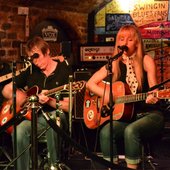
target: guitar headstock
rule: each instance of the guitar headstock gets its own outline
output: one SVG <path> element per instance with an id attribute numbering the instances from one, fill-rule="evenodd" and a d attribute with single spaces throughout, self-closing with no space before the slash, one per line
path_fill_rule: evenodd
<path id="1" fill-rule="evenodd" d="M 157 97 L 160 99 L 170 99 L 170 89 L 162 89 L 164 90 L 159 90 L 157 93 Z"/>
<path id="2" fill-rule="evenodd" d="M 84 80 L 80 81 L 74 82 L 72 84 L 72 90 L 75 91 L 80 91 L 85 87 L 86 81 L 82 81 Z"/>
<path id="3" fill-rule="evenodd" d="M 25 66 L 24 70 L 25 70 L 33 64 L 29 61 L 25 61 Z"/>

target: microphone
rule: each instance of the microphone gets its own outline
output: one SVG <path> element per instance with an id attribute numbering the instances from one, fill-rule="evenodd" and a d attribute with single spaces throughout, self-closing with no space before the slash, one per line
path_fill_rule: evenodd
<path id="1" fill-rule="evenodd" d="M 128 47 L 125 45 L 121 45 L 123 46 L 118 46 L 119 49 L 123 51 L 127 51 L 126 52 L 128 51 Z"/>
<path id="2" fill-rule="evenodd" d="M 31 61 L 34 59 L 35 59 L 39 58 L 39 54 L 38 53 L 34 53 L 33 55 L 28 57 L 28 60 Z"/>
<path id="3" fill-rule="evenodd" d="M 116 60 L 123 55 L 124 50 L 120 50 L 122 51 L 120 52 L 113 57 L 109 58 L 112 60 Z"/>
<path id="4" fill-rule="evenodd" d="M 123 55 L 124 51 L 128 51 L 128 47 L 125 45 L 121 45 L 123 46 L 118 46 L 118 47 L 121 51 L 113 57 L 109 58 L 113 61 L 114 60 L 116 60 Z"/>

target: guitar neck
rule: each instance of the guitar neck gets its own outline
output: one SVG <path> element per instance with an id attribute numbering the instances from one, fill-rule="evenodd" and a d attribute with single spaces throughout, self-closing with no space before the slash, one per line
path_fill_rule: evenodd
<path id="1" fill-rule="evenodd" d="M 144 101 L 150 93 L 139 93 L 140 94 L 131 95 L 127 95 L 118 97 L 115 99 L 115 103 L 131 103 L 133 102 Z M 160 99 L 169 99 L 169 95 L 170 91 L 169 89 L 164 89 L 166 90 L 162 90 L 156 91 L 151 93 L 154 97 L 156 97 Z"/>
<path id="2" fill-rule="evenodd" d="M 58 91 L 60 91 L 66 89 L 67 85 L 62 85 L 64 86 L 57 87 L 53 89 L 47 91 L 49 92 L 45 93 L 47 95 L 45 96 L 50 96 L 54 94 Z"/>
<path id="3" fill-rule="evenodd" d="M 53 89 L 49 90 L 45 93 L 46 96 L 50 96 L 54 94 L 59 91 L 65 90 L 69 91 L 69 84 L 65 84 L 65 85 L 60 86 Z M 81 90 L 85 85 L 85 81 L 79 81 L 77 82 L 73 82 L 72 85 L 72 92 L 74 92 L 78 90 Z"/>
<path id="4" fill-rule="evenodd" d="M 7 80 L 12 78 L 13 77 L 13 73 L 9 73 L 0 77 L 0 83 Z M 16 77 L 17 76 L 22 72 L 26 70 L 26 69 L 32 65 L 30 64 L 32 63 L 28 62 L 26 67 L 20 70 L 17 70 L 15 73 Z"/>
<path id="5" fill-rule="evenodd" d="M 9 73 L 5 75 L 0 77 L 0 83 L 4 81 L 12 78 L 13 74 L 11 73 Z M 16 76 L 20 74 L 22 71 L 21 69 L 20 71 L 16 71 L 15 75 L 16 73 Z"/>
<path id="6" fill-rule="evenodd" d="M 115 103 L 130 103 L 139 101 L 143 101 L 147 98 L 148 94 L 146 93 L 141 93 L 133 95 L 129 95 L 118 97 L 115 101 Z"/>

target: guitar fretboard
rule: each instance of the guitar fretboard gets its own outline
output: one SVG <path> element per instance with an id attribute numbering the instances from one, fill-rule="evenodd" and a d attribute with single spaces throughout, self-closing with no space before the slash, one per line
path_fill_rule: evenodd
<path id="1" fill-rule="evenodd" d="M 141 93 L 133 95 L 120 96 L 115 98 L 115 103 L 130 103 L 134 102 L 141 101 L 145 100 L 150 93 Z M 170 97 L 170 89 L 162 89 L 164 90 L 155 91 L 157 92 L 152 92 L 152 94 L 153 96 L 158 98 L 161 99 L 169 99 Z"/>
<path id="2" fill-rule="evenodd" d="M 0 83 L 4 81 L 12 78 L 13 77 L 13 73 L 9 73 L 0 77 Z M 17 70 L 15 74 L 17 76 L 22 72 L 26 70 L 30 65 L 31 67 L 31 63 L 29 62 L 26 67 L 20 70 Z"/>
<path id="3" fill-rule="evenodd" d="M 140 94 L 133 95 L 129 95 L 123 96 L 116 98 L 115 103 L 118 103 L 116 104 L 121 103 L 130 103 L 138 101 L 142 101 L 145 100 L 148 95 L 148 93 L 138 93 Z M 154 95 L 155 97 L 155 92 Z"/>
<path id="4" fill-rule="evenodd" d="M 4 81 L 12 78 L 12 73 L 9 73 L 5 75 L 0 77 L 0 82 L 3 82 Z M 16 71 L 16 76 L 20 74 L 23 70 L 19 70 L 21 71 Z"/>
<path id="5" fill-rule="evenodd" d="M 60 91 L 66 89 L 67 85 L 64 85 L 50 90 L 47 90 L 49 91 L 45 94 L 48 96 L 52 96 L 51 95 L 55 94 L 55 93 Z"/>
<path id="6" fill-rule="evenodd" d="M 69 91 L 69 84 L 65 84 L 65 85 L 58 87 L 57 87 L 53 89 L 47 91 L 49 92 L 45 93 L 45 95 L 50 96 L 56 93 L 57 92 L 59 92 L 65 90 Z M 72 90 L 74 93 L 78 90 L 81 90 L 85 85 L 85 81 L 79 81 L 77 82 L 73 82 L 72 86 Z"/>

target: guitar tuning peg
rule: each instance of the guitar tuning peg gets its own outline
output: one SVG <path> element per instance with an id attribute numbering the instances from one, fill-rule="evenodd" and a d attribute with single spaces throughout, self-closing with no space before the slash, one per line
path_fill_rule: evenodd
<path id="1" fill-rule="evenodd" d="M 55 94 L 56 102 L 59 102 L 60 98 L 60 96 L 61 92 L 58 92 Z"/>

